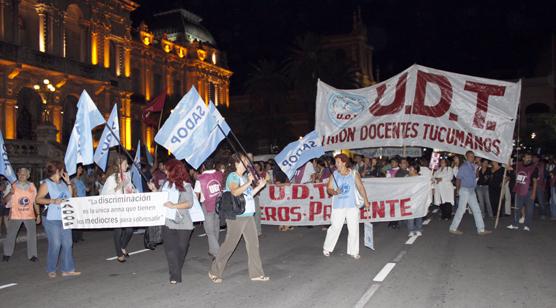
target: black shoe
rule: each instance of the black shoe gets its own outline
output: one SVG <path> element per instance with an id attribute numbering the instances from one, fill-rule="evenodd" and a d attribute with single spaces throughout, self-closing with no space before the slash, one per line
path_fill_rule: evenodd
<path id="1" fill-rule="evenodd" d="M 39 259 L 35 256 L 34 256 L 28 260 L 32 261 L 30 262 L 37 262 Z"/>
<path id="2" fill-rule="evenodd" d="M 3 261 L 6 262 L 8 262 L 10 258 L 10 256 L 8 256 L 4 255 L 3 257 Z"/>

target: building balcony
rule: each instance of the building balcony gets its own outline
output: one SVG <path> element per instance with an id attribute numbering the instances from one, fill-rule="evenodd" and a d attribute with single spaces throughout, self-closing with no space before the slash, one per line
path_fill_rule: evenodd
<path id="1" fill-rule="evenodd" d="M 112 86 L 126 90 L 131 90 L 131 82 L 129 78 L 119 77 L 112 71 L 103 67 L 84 63 L 71 59 L 40 52 L 29 48 L 0 41 L 0 60 L 4 60 L 21 64 L 29 65 L 49 70 L 60 72 L 66 75 L 72 75 L 92 80 L 104 82 L 110 82 Z"/>

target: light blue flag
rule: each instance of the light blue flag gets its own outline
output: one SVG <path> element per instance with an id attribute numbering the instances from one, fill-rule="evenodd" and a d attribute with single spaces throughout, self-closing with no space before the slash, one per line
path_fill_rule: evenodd
<path id="1" fill-rule="evenodd" d="M 76 119 L 70 138 L 64 160 L 67 172 L 70 176 L 76 173 L 76 167 L 78 163 L 82 163 L 84 165 L 88 165 L 94 163 L 93 156 L 93 144 L 92 129 L 97 126 L 105 123 L 105 119 L 99 111 L 91 98 L 84 89 L 77 104 L 78 111 L 77 112 Z"/>
<path id="2" fill-rule="evenodd" d="M 9 161 L 7 152 L 4 141 L 2 132 L 0 130 L 0 175 L 3 175 L 11 183 L 15 182 L 17 178 L 12 167 L 10 162 Z"/>
<path id="3" fill-rule="evenodd" d="M 104 129 L 97 147 L 94 154 L 94 161 L 104 172 L 107 166 L 110 149 L 111 147 L 118 146 L 119 142 L 118 143 L 120 133 L 117 107 L 116 103 L 113 108 L 107 123 Z M 112 133 L 108 127 L 108 125 L 112 129 Z"/>
<path id="4" fill-rule="evenodd" d="M 147 162 L 149 166 L 153 166 L 154 162 L 154 160 L 149 150 L 145 144 L 145 154 Z"/>
<path id="5" fill-rule="evenodd" d="M 226 135 L 229 131 L 229 127 L 214 107 L 207 106 L 199 95 L 195 88 L 193 87 L 180 101 L 155 137 L 155 141 L 160 145 L 167 149 L 178 159 L 185 159 L 192 167 L 196 169 L 210 156 L 221 140 L 225 138 L 216 125 L 220 124 Z"/>
<path id="6" fill-rule="evenodd" d="M 312 131 L 304 137 L 287 145 L 274 159 L 284 173 L 291 179 L 295 174 L 296 170 L 304 165 L 308 160 L 324 155 L 324 150 L 322 146 L 322 141 L 317 132 L 316 131 Z"/>
<path id="7" fill-rule="evenodd" d="M 131 168 L 131 180 L 137 191 L 138 192 L 142 193 L 144 191 L 143 188 L 141 174 L 139 170 L 141 166 L 140 162 L 141 156 L 141 146 L 140 139 L 138 142 L 137 149 L 133 164 Z"/>

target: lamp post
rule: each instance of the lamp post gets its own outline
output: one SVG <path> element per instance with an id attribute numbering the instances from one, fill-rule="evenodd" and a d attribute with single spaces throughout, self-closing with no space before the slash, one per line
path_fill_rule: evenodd
<path id="1" fill-rule="evenodd" d="M 44 79 L 42 84 L 36 84 L 33 86 L 34 90 L 38 93 L 41 98 L 41 109 L 42 107 L 40 123 L 44 125 L 51 124 L 50 116 L 50 112 L 48 108 L 48 102 L 52 100 L 53 96 L 56 91 L 56 87 L 51 83 L 49 79 Z"/>

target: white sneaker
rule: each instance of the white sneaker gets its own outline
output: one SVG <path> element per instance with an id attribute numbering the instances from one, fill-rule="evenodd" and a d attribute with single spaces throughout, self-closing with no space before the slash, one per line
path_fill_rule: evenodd
<path id="1" fill-rule="evenodd" d="M 408 237 L 412 237 L 415 236 L 415 232 L 411 231 L 408 235 Z"/>
<path id="2" fill-rule="evenodd" d="M 415 236 L 422 236 L 422 232 L 420 231 L 416 231 L 415 234 Z"/>
<path id="3" fill-rule="evenodd" d="M 517 230 L 518 228 L 518 227 L 513 225 L 509 225 L 508 227 L 507 225 L 507 228 L 513 230 Z"/>
<path id="4" fill-rule="evenodd" d="M 519 219 L 519 223 L 522 224 L 525 222 L 525 217 L 523 216 Z"/>
<path id="5" fill-rule="evenodd" d="M 526 226 L 524 226 L 523 230 L 526 231 L 530 231 L 530 228 Z"/>

